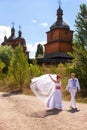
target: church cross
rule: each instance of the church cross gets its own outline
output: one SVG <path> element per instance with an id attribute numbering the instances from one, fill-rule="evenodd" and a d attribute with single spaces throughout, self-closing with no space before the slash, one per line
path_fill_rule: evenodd
<path id="1" fill-rule="evenodd" d="M 62 0 L 58 0 L 59 6 L 60 8 L 62 3 L 61 1 Z"/>
<path id="2" fill-rule="evenodd" d="M 21 26 L 19 24 L 19 30 L 21 30 Z"/>
<path id="3" fill-rule="evenodd" d="M 13 28 L 15 23 L 13 22 L 12 22 L 12 23 Z"/>

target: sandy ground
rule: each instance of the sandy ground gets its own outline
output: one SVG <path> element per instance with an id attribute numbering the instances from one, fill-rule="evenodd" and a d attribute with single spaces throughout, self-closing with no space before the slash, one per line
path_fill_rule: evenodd
<path id="1" fill-rule="evenodd" d="M 48 110 L 45 105 L 41 102 L 34 96 L 28 96 L 20 94 L 18 95 L 11 95 L 0 93 L 0 130 L 87 130 L 87 104 L 78 104 L 78 110 L 71 110 L 69 107 L 69 102 L 67 102 L 63 101 L 63 109 L 62 111 L 54 110 Z"/>

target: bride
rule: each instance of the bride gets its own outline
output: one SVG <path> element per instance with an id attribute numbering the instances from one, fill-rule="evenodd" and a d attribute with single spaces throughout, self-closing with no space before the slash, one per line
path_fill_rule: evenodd
<path id="1" fill-rule="evenodd" d="M 30 87 L 31 89 L 34 93 L 41 101 L 45 101 L 47 107 L 51 109 L 55 109 L 54 108 L 58 109 L 62 109 L 62 93 L 61 89 L 62 89 L 61 83 L 61 79 L 60 75 L 52 74 L 46 74 L 44 75 L 43 75 L 39 77 L 33 78 L 31 81 Z"/>

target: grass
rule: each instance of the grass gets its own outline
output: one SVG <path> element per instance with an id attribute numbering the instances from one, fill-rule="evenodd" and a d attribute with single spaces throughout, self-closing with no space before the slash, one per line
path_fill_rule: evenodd
<path id="1" fill-rule="evenodd" d="M 7 92 L 15 94 L 19 94 L 17 93 L 21 94 L 20 93 L 31 96 L 34 96 L 34 94 L 31 90 L 30 88 L 26 87 L 24 87 L 22 91 L 18 91 L 20 90 L 16 88 L 15 89 L 11 89 L 7 88 L 4 86 L 0 86 L 0 92 Z M 87 103 L 87 97 L 82 97 L 78 96 L 78 94 L 77 92 L 76 98 L 76 102 L 81 103 Z M 70 101 L 71 97 L 70 98 L 70 93 L 62 91 L 64 92 L 62 92 L 63 98 L 63 100 L 66 101 Z"/>
<path id="2" fill-rule="evenodd" d="M 42 69 L 43 74 L 49 74 L 47 73 L 54 74 L 60 74 L 62 78 L 61 80 L 62 84 L 62 86 L 64 89 L 65 90 L 69 77 L 70 79 L 69 75 L 70 77 L 69 73 L 67 73 L 64 65 L 60 64 L 56 66 L 52 65 L 48 66 L 50 65 L 44 66 L 46 65 L 42 65 L 41 69 Z M 0 84 L 0 91 L 3 92 L 11 92 L 9 93 L 13 92 L 17 92 L 18 94 L 19 88 L 17 86 L 13 86 L 13 85 L 8 87 L 7 84 L 8 81 L 6 81 L 6 78 L 3 83 L 1 79 Z M 77 93 L 76 99 L 78 103 L 79 102 L 87 103 L 87 97 L 86 96 L 84 97 L 80 94 L 82 93 Z M 29 87 L 28 85 L 27 87 L 23 87 L 22 92 L 23 94 L 28 95 L 34 95 L 30 88 Z M 70 101 L 70 94 L 64 91 L 62 93 L 63 97 L 63 101 L 64 100 Z M 31 75 L 30 76 L 31 78 Z"/>

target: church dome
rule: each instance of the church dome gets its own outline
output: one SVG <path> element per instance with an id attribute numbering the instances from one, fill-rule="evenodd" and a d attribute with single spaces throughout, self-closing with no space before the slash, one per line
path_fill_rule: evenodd
<path id="1" fill-rule="evenodd" d="M 67 30 L 71 29 L 70 28 L 67 23 L 64 22 L 62 17 L 63 13 L 63 11 L 59 5 L 59 7 L 57 11 L 57 21 L 54 23 L 53 24 L 50 28 L 50 30 L 57 28 L 69 29 Z"/>
<path id="2" fill-rule="evenodd" d="M 63 16 L 63 11 L 59 5 L 59 8 L 57 10 L 57 14 L 60 12 Z"/>
<path id="3" fill-rule="evenodd" d="M 26 41 L 25 40 L 22 36 L 22 33 L 20 29 L 18 32 L 18 37 L 16 38 L 16 42 L 19 43 L 21 43 L 22 46 L 26 45 Z"/>
<path id="4" fill-rule="evenodd" d="M 63 28 L 64 30 L 64 28 L 69 30 L 71 28 L 67 25 L 69 24 L 67 24 L 63 21 L 59 21 L 57 20 L 50 28 L 50 30 L 57 28 Z"/>

